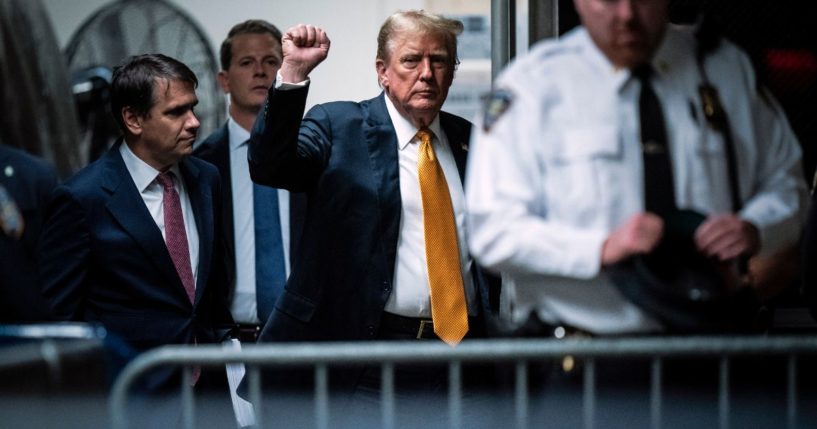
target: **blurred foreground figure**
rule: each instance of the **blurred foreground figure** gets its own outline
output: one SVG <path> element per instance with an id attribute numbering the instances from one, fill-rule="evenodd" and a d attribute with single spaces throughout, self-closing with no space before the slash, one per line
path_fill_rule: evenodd
<path id="1" fill-rule="evenodd" d="M 51 193 L 58 183 L 57 175 L 53 167 L 44 161 L 25 152 L 0 143 L 0 323 L 17 323 L 47 320 L 47 313 L 41 295 L 37 276 L 36 255 L 36 246 L 42 228 L 43 212 Z"/>
<path id="2" fill-rule="evenodd" d="M 538 335 L 582 331 L 596 336 L 657 332 L 706 332 L 737 328 L 751 320 L 755 292 L 740 286 L 748 256 L 770 254 L 796 242 L 800 233 L 804 199 L 799 146 L 780 107 L 758 86 L 748 58 L 729 41 L 707 38 L 695 29 L 668 25 L 666 0 L 574 0 L 583 25 L 556 41 L 542 42 L 502 73 L 477 127 L 467 184 L 472 252 L 480 263 L 505 275 L 502 311 L 515 327 L 530 321 Z"/>

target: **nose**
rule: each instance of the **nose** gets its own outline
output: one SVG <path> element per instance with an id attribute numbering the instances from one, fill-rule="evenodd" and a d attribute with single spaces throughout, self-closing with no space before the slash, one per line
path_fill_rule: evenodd
<path id="1" fill-rule="evenodd" d="M 615 5 L 615 13 L 617 17 L 621 20 L 626 22 L 632 20 L 634 15 L 634 0 L 619 0 Z"/>
<path id="2" fill-rule="evenodd" d="M 432 70 L 431 59 L 428 57 L 424 57 L 419 66 L 420 79 L 426 81 L 431 80 L 433 76 Z"/>
<path id="3" fill-rule="evenodd" d="M 257 76 L 261 76 L 266 74 L 266 70 L 264 65 L 262 63 L 258 62 L 254 62 L 253 71 L 254 75 Z"/>
<path id="4" fill-rule="evenodd" d="M 188 112 L 188 117 L 185 123 L 185 127 L 189 130 L 195 132 L 200 126 L 200 122 L 197 117 L 193 111 L 189 111 L 191 112 Z"/>

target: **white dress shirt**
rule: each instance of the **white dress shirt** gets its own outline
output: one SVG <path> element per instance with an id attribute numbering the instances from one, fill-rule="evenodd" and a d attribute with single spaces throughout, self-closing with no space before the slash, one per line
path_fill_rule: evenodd
<path id="1" fill-rule="evenodd" d="M 160 172 L 149 165 L 134 154 L 124 141 L 120 146 L 119 150 L 127 169 L 151 216 L 161 232 L 163 238 L 165 238 L 165 231 L 163 197 L 163 189 L 156 179 Z M 199 254 L 199 237 L 193 210 L 187 190 L 178 165 L 174 165 L 169 169 L 174 175 L 174 187 L 179 195 L 185 229 L 187 237 L 190 260 L 195 285 L 197 281 Z"/>
<path id="2" fill-rule="evenodd" d="M 511 104 L 485 130 L 479 117 L 473 138 L 467 187 L 472 253 L 482 265 L 503 272 L 502 313 L 520 323 L 533 310 L 546 322 L 565 323 L 599 334 L 633 333 L 660 329 L 655 320 L 624 298 L 601 270 L 601 251 L 606 237 L 632 216 L 644 210 L 644 179 L 637 106 L 640 84 L 627 70 L 615 69 L 581 27 L 558 40 L 540 43 L 501 74 L 496 85 L 510 94 Z M 734 130 L 740 190 L 744 205 L 739 215 L 759 228 L 763 251 L 772 251 L 797 240 L 803 213 L 805 190 L 801 174 L 799 145 L 779 107 L 759 97 L 751 65 L 745 55 L 726 41 L 705 62 L 707 73 L 720 94 Z M 694 37 L 689 29 L 670 28 L 652 62 L 655 73 L 651 82 L 662 104 L 666 121 L 677 206 L 708 214 L 725 213 L 732 208 L 723 138 L 706 124 L 697 90 L 701 80 L 695 60 Z"/>
<path id="3" fill-rule="evenodd" d="M 231 311 L 235 321 L 241 323 L 260 323 L 257 312 L 255 257 L 255 241 L 253 185 L 249 172 L 247 157 L 248 141 L 251 134 L 230 117 L 228 123 L 230 167 L 235 245 L 236 276 L 233 300 L 231 304 Z M 278 188 L 279 211 L 286 275 L 289 276 L 290 258 L 289 191 Z"/>
<path id="4" fill-rule="evenodd" d="M 385 311 L 409 317 L 431 318 L 430 298 L 425 247 L 423 212 L 417 165 L 420 142 L 415 136 L 418 130 L 407 120 L 401 116 L 389 98 L 385 96 L 386 105 L 397 137 L 400 191 L 402 206 L 400 227 L 398 237 L 393 290 L 385 306 Z M 463 281 L 470 315 L 476 315 L 478 309 L 471 270 L 472 261 L 467 248 L 467 230 L 464 193 L 457 167 L 446 136 L 441 128 L 438 115 L 428 127 L 434 133 L 433 148 L 444 173 L 451 197 L 455 220 Z"/>

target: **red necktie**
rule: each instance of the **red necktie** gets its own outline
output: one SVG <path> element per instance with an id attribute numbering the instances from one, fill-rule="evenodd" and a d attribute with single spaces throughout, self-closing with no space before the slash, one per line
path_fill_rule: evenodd
<path id="1" fill-rule="evenodd" d="M 191 303 L 195 301 L 195 286 L 191 267 L 188 243 L 179 196 L 173 185 L 173 173 L 165 172 L 158 175 L 156 180 L 163 186 L 163 199 L 165 234 L 165 241 L 176 270 Z"/>
<path id="2" fill-rule="evenodd" d="M 195 286 L 190 262 L 189 249 L 179 195 L 173 185 L 174 174 L 170 172 L 163 172 L 158 175 L 156 180 L 163 188 L 163 207 L 165 231 L 165 241 L 172 260 L 191 303 L 195 302 Z M 201 367 L 195 366 L 192 374 L 191 385 L 196 385 L 201 373 Z M 192 343 L 197 344 L 195 336 Z"/>

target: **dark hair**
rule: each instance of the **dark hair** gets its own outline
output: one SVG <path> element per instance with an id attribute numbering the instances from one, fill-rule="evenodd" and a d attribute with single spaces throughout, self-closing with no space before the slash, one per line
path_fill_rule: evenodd
<path id="1" fill-rule="evenodd" d="M 222 70 L 228 70 L 232 59 L 232 43 L 235 36 L 243 34 L 271 34 L 279 43 L 279 48 L 282 41 L 282 34 L 280 30 L 272 24 L 264 20 L 251 19 L 238 24 L 231 28 L 226 39 L 222 43 L 220 49 L 220 61 Z"/>
<path id="2" fill-rule="evenodd" d="M 463 31 L 464 27 L 462 21 L 446 18 L 441 15 L 429 13 L 423 10 L 409 10 L 407 11 L 400 11 L 388 17 L 381 27 L 377 39 L 378 44 L 376 58 L 385 61 L 389 60 L 393 47 L 395 35 L 403 31 L 407 31 L 437 35 L 443 38 L 450 57 L 452 72 L 459 63 L 457 52 L 457 38 Z"/>
<path id="3" fill-rule="evenodd" d="M 130 107 L 138 116 L 145 116 L 155 104 L 154 87 L 157 79 L 186 82 L 192 84 L 194 88 L 198 86 L 198 81 L 193 71 L 180 61 L 161 54 L 144 54 L 130 57 L 114 68 L 111 87 L 111 100 L 112 112 L 122 130 L 127 131 L 121 114 L 123 108 Z"/>

